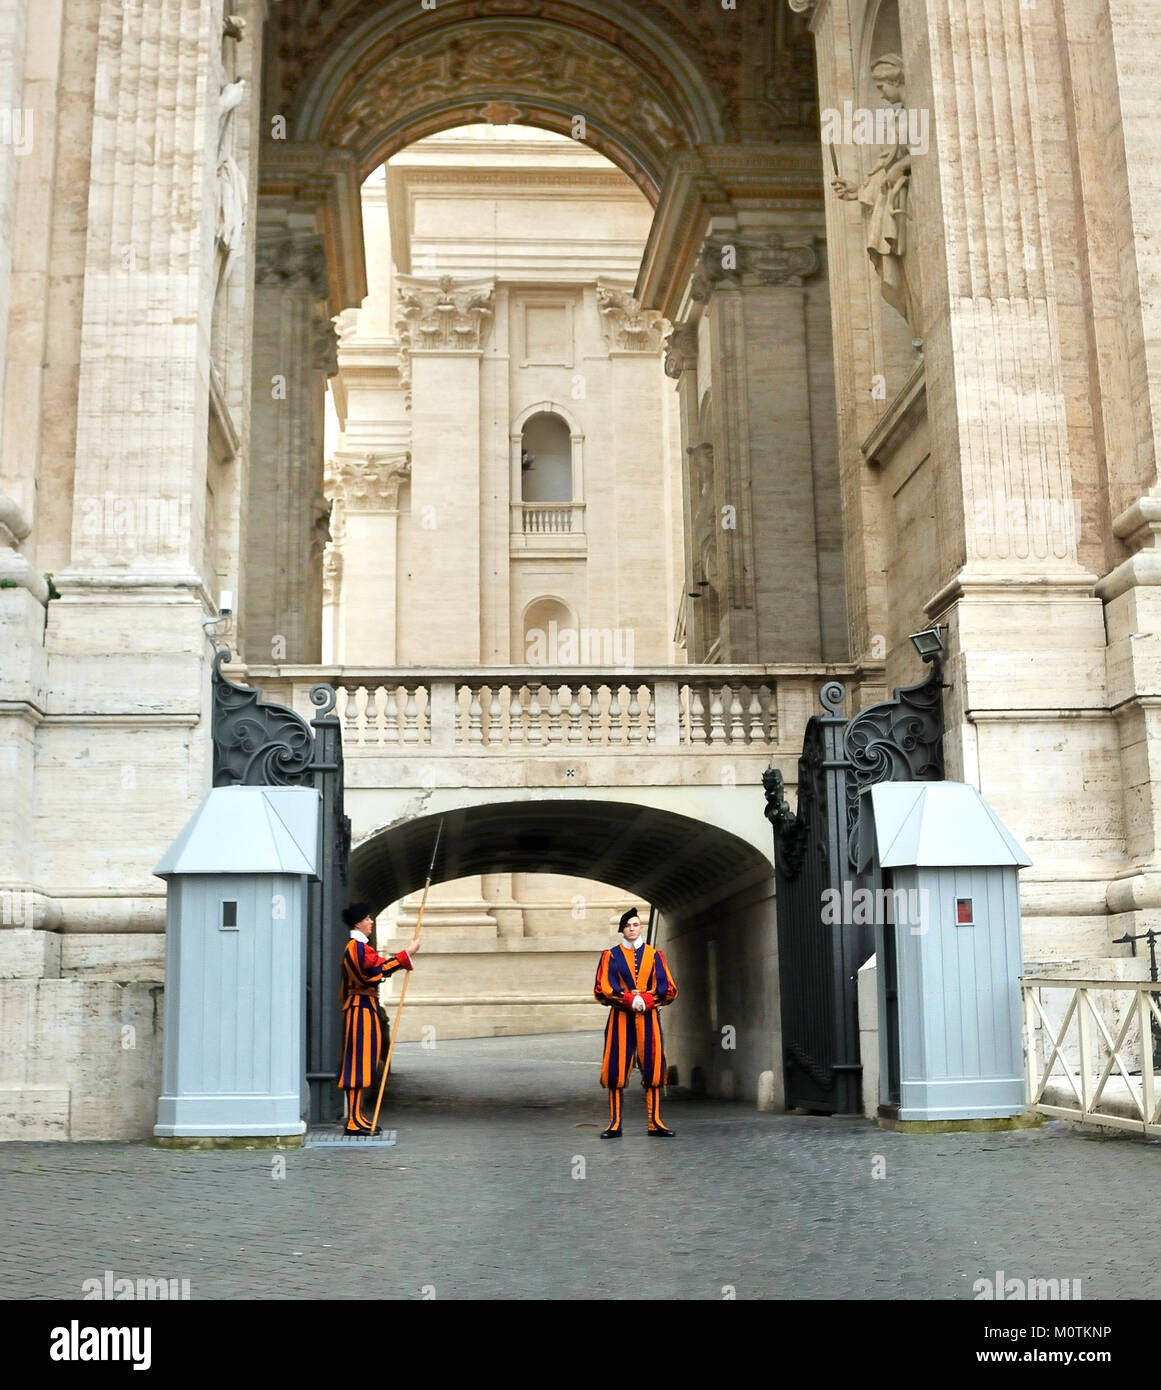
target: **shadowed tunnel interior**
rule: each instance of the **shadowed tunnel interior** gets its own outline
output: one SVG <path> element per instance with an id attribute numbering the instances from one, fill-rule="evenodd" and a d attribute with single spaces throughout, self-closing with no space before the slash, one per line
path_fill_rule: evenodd
<path id="1" fill-rule="evenodd" d="M 687 914 L 772 877 L 772 863 L 750 843 L 718 827 L 665 810 L 618 801 L 545 800 L 486 804 L 413 819 L 380 829 L 351 853 L 352 895 L 369 902 L 375 911 L 423 886 L 441 820 L 445 825 L 432 881 L 439 883 L 478 873 L 515 872 L 571 875 L 611 884 L 655 905 L 663 914 Z"/>
<path id="2" fill-rule="evenodd" d="M 744 836 L 690 815 L 629 800 L 549 797 L 537 800 L 499 800 L 400 820 L 374 830 L 352 853 L 351 889 L 376 912 L 423 886 L 441 821 L 444 826 L 433 877 L 435 884 L 486 873 L 560 874 L 599 882 L 624 891 L 627 901 L 653 905 L 659 911 L 656 939 L 679 983 L 682 997 L 665 1020 L 667 1056 L 675 1078 L 711 1095 L 753 1099 L 762 1073 L 782 1070 L 773 863 Z M 496 976 L 491 999 L 478 1011 L 483 1035 L 522 992 L 539 990 L 535 953 L 525 958 L 502 952 L 474 957 L 480 968 L 501 969 L 505 961 L 522 961 L 517 977 Z M 414 1018 L 440 1025 L 441 994 L 434 968 L 443 956 L 429 959 L 420 989 L 425 1002 Z M 585 957 L 573 984 L 577 998 L 556 1001 L 586 1006 L 597 945 L 572 946 Z M 744 804 L 728 802 L 722 814 L 739 815 Z M 598 1013 L 590 1026 L 604 1026 Z"/>

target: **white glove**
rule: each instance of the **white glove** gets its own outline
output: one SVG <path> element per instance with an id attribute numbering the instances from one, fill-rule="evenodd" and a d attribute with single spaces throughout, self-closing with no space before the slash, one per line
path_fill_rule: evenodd
<path id="1" fill-rule="evenodd" d="M 633 999 L 632 1004 L 632 1009 L 637 1012 L 644 1012 L 646 1008 L 645 1002 L 640 994 L 636 994 Z"/>

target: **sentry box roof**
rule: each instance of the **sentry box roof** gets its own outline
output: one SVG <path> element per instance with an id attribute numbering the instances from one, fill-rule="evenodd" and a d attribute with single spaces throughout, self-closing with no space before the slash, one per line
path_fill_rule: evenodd
<path id="1" fill-rule="evenodd" d="M 975 788 L 965 783 L 945 781 L 937 782 L 883 782 L 864 789 L 860 795 L 859 834 L 859 871 L 869 868 L 877 839 L 881 867 L 954 867 L 1029 866 L 1032 862 Z"/>
<path id="2" fill-rule="evenodd" d="M 297 787 L 228 787 L 211 789 L 152 873 L 161 878 L 185 874 L 298 874 L 317 877 L 317 849 L 320 794 L 316 789 Z"/>

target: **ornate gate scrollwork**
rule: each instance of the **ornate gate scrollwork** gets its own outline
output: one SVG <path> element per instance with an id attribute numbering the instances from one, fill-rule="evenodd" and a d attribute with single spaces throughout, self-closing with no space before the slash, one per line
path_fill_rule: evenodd
<path id="1" fill-rule="evenodd" d="M 782 1029 L 787 1105 L 831 1113 L 859 1113 L 862 1107 L 857 1006 L 857 973 L 874 949 L 873 924 L 844 920 L 857 883 L 855 842 L 860 791 L 880 781 L 943 780 L 942 672 L 938 661 L 921 684 L 896 690 L 892 699 L 866 708 L 848 721 L 839 713 L 847 691 L 840 682 L 826 682 L 819 694 L 825 712 L 808 721 L 798 766 L 798 811 L 790 811 L 780 770 L 771 768 L 763 775 L 767 814 L 774 829 Z"/>
<path id="2" fill-rule="evenodd" d="M 315 753 L 314 738 L 310 726 L 298 713 L 284 706 L 263 700 L 258 690 L 233 684 L 223 673 L 221 667 L 232 657 L 228 649 L 215 653 L 213 671 L 213 785 L 280 786 L 313 785 L 312 767 Z M 326 686 L 315 686 L 311 693 L 313 703 L 326 703 L 315 699 L 315 692 L 331 690 Z"/>
<path id="3" fill-rule="evenodd" d="M 891 700 L 867 707 L 848 721 L 843 740 L 843 754 L 850 768 L 846 786 L 848 863 L 853 872 L 856 862 L 856 837 L 859 795 L 863 787 L 884 781 L 935 781 L 944 780 L 942 690 L 942 668 L 937 662 L 928 677 L 916 685 L 896 689 Z"/>
<path id="4" fill-rule="evenodd" d="M 306 1074 L 310 1094 L 309 1113 L 312 1124 L 330 1122 L 337 1106 L 335 1081 L 341 1050 L 341 1022 L 335 1000 L 338 994 L 340 962 L 345 936 L 340 916 L 348 895 L 351 825 L 345 813 L 341 725 L 335 713 L 336 691 L 324 683 L 313 685 L 308 696 L 317 713 L 309 723 L 296 711 L 261 698 L 260 691 L 232 683 L 221 670 L 232 654 L 225 648 L 215 653 L 213 672 L 213 785 L 314 786 L 321 794 L 319 837 L 320 880 L 311 884 L 308 892 Z"/>

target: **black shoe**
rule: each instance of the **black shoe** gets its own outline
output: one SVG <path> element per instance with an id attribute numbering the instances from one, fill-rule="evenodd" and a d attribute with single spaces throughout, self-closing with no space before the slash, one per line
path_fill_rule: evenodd
<path id="1" fill-rule="evenodd" d="M 373 1130 L 364 1127 L 346 1128 L 344 1132 L 350 1136 L 357 1136 L 374 1137 L 382 1134 L 382 1127 L 376 1126 Z"/>
<path id="2" fill-rule="evenodd" d="M 647 1133 L 652 1137 L 676 1137 L 676 1132 L 671 1129 L 661 1126 L 662 1127 L 650 1128 Z"/>
<path id="3" fill-rule="evenodd" d="M 611 1128 L 611 1127 L 601 1132 L 600 1137 L 603 1139 L 613 1139 L 622 1137 L 622 1130 L 619 1128 Z"/>

